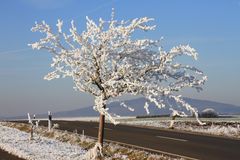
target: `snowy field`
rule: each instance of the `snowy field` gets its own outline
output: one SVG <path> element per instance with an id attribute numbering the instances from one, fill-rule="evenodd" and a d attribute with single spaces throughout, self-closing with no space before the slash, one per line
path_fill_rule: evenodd
<path id="1" fill-rule="evenodd" d="M 197 123 L 195 119 L 196 118 L 176 118 L 174 125 L 174 129 L 177 130 L 194 132 L 208 134 L 221 136 L 225 136 L 233 138 L 240 138 L 240 116 L 235 116 L 237 117 L 229 118 L 201 118 L 201 122 L 202 121 L 206 123 L 206 125 L 202 126 Z M 123 124 L 139 126 L 144 126 L 158 128 L 169 128 L 170 123 L 171 119 L 168 117 L 162 117 L 160 118 L 141 118 L 129 119 L 121 120 L 122 125 Z"/>
<path id="2" fill-rule="evenodd" d="M 12 154 L 24 159 L 29 160 L 91 160 L 95 160 L 95 156 L 94 147 L 96 140 L 86 136 L 75 133 L 54 129 L 50 132 L 48 132 L 46 127 L 39 127 L 35 129 L 34 134 L 34 139 L 29 141 L 29 125 L 21 123 L 0 122 L 0 148 Z M 128 148 L 115 144 L 109 143 L 105 143 L 103 153 L 105 157 L 100 160 L 130 160 L 134 159 L 139 160 L 161 160 L 184 159 L 182 158 L 171 157 L 164 155 L 157 155 L 153 154 L 143 151 Z"/>
<path id="3" fill-rule="evenodd" d="M 64 143 L 53 139 L 45 138 L 47 137 L 36 136 L 33 140 L 29 140 L 29 134 L 27 133 L 14 128 L 12 128 L 5 126 L 0 125 L 0 148 L 7 151 L 12 154 L 17 155 L 18 157 L 30 160 L 41 160 L 45 159 L 52 160 L 74 160 L 81 159 L 78 157 L 83 157 L 86 151 L 82 148 L 78 146 L 69 144 L 70 143 Z"/>

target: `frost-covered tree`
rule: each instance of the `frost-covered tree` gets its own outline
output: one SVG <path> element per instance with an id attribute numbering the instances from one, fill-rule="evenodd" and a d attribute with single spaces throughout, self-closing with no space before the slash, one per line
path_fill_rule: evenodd
<path id="1" fill-rule="evenodd" d="M 148 103 L 149 102 L 153 103 L 160 109 L 166 106 L 164 99 L 171 99 L 180 105 L 184 107 L 189 111 L 194 113 L 199 123 L 197 110 L 185 102 L 178 93 L 178 92 L 187 87 L 194 88 L 199 91 L 206 80 L 206 78 L 201 71 L 194 67 L 178 63 L 176 57 L 184 55 L 189 56 L 196 60 L 197 58 L 197 52 L 188 45 L 181 45 L 174 47 L 169 51 L 163 51 L 160 40 L 142 39 L 134 39 L 132 36 L 136 30 L 149 31 L 154 30 L 156 26 L 149 25 L 149 22 L 153 20 L 152 18 L 143 17 L 125 21 L 118 21 L 114 19 L 114 12 L 112 12 L 111 20 L 107 21 L 100 18 L 97 23 L 86 17 L 86 30 L 80 33 L 77 28 L 73 20 L 68 33 L 63 32 L 63 21 L 59 19 L 56 25 L 57 31 L 55 31 L 47 24 L 43 21 L 42 23 L 36 23 L 32 29 L 33 33 L 38 31 L 46 35 L 37 42 L 30 44 L 33 49 L 44 49 L 53 54 L 51 67 L 55 69 L 46 75 L 43 79 L 50 80 L 58 78 L 71 77 L 74 82 L 74 89 L 83 92 L 89 93 L 95 97 L 95 102 L 94 109 L 100 113 L 98 141 L 102 146 L 103 140 L 105 117 L 115 124 L 119 123 L 114 118 L 114 116 L 108 112 L 107 104 L 123 94 L 137 95 L 141 95 L 147 98 L 148 101 L 143 107 L 149 112 Z M 127 107 L 123 103 L 122 106 Z"/>

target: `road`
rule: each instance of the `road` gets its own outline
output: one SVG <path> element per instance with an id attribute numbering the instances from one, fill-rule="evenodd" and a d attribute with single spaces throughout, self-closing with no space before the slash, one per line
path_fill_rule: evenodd
<path id="1" fill-rule="evenodd" d="M 240 160 L 240 140 L 213 136 L 202 135 L 198 134 L 184 133 L 173 130 L 161 129 L 153 129 L 136 127 L 124 125 L 119 125 L 115 126 L 111 124 L 105 124 L 105 139 L 119 142 L 134 145 L 141 147 L 148 148 L 154 151 L 158 151 L 163 152 L 185 156 L 193 159 L 212 160 Z M 85 134 L 93 137 L 97 137 L 98 129 L 98 123 L 94 122 L 68 121 L 56 121 L 53 123 L 58 123 L 60 127 L 59 129 L 70 131 L 72 132 L 77 130 L 80 134 L 84 130 Z M 42 122 L 45 126 L 48 123 Z"/>

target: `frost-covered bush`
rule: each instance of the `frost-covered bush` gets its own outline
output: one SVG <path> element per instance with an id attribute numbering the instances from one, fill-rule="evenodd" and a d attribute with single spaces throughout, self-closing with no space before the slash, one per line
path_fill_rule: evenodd
<path id="1" fill-rule="evenodd" d="M 218 113 L 212 108 L 207 108 L 203 110 L 200 114 L 201 117 L 206 118 L 214 118 L 218 117 Z"/>
<path id="2" fill-rule="evenodd" d="M 94 147 L 88 150 L 89 151 L 85 154 L 84 158 L 87 160 L 95 160 L 99 157 L 101 157 L 99 156 L 103 157 L 102 152 L 102 147 L 100 143 L 96 143 Z"/>

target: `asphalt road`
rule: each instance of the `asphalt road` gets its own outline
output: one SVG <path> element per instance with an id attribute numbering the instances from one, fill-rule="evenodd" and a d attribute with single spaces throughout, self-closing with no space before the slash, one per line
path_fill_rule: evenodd
<path id="1" fill-rule="evenodd" d="M 147 148 L 158 151 L 185 156 L 193 159 L 210 160 L 240 160 L 240 140 L 237 140 L 228 138 L 209 136 L 196 134 L 184 133 L 173 130 L 167 130 L 143 128 L 124 125 L 119 125 L 115 126 L 111 124 L 105 124 L 105 139 L 115 141 Z M 77 130 L 79 134 L 84 130 L 85 134 L 93 137 L 97 137 L 98 129 L 98 123 L 92 122 L 68 121 L 56 121 L 53 123 L 58 123 L 60 127 L 59 129 L 70 131 L 72 132 Z M 42 121 L 41 125 L 46 125 L 48 124 Z"/>

